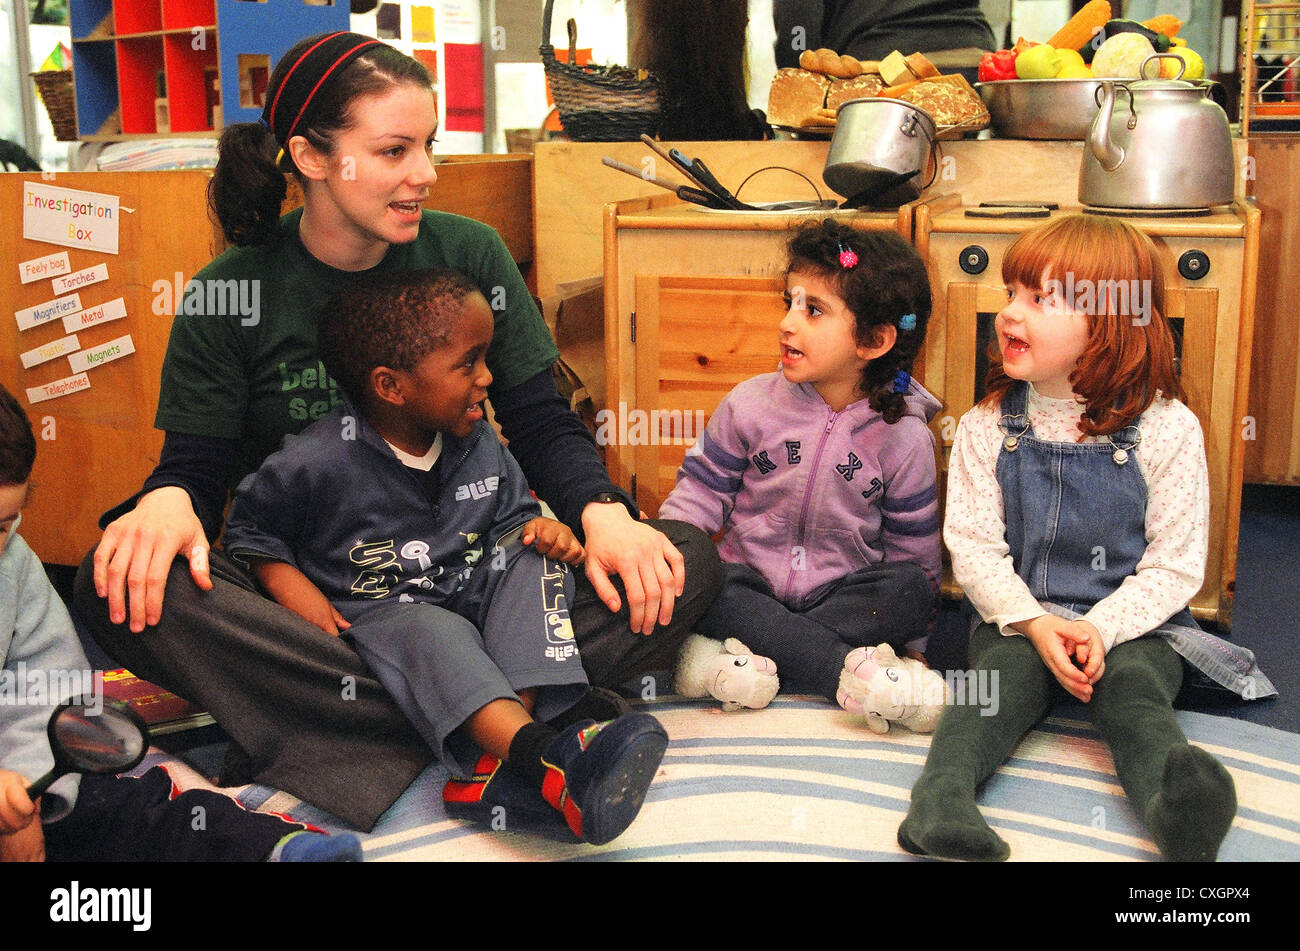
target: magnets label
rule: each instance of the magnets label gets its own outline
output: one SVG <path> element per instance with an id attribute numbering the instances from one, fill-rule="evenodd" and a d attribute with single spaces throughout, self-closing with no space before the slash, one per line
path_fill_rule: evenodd
<path id="1" fill-rule="evenodd" d="M 129 334 L 67 357 L 72 373 L 84 372 L 106 363 L 134 353 L 134 344 Z"/>

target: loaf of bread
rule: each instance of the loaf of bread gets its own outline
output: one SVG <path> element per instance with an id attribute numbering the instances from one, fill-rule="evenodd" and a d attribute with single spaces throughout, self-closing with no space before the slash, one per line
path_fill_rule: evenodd
<path id="1" fill-rule="evenodd" d="M 834 113 L 843 103 L 854 99 L 878 96 L 883 88 L 883 80 L 879 74 L 866 74 L 850 79 L 831 80 L 825 106 Z"/>
<path id="2" fill-rule="evenodd" d="M 926 111 L 935 121 L 940 139 L 959 138 L 966 134 L 987 127 L 990 121 L 989 113 L 982 99 L 961 74 L 951 74 L 913 84 L 899 92 L 895 97 L 913 104 Z"/>
<path id="3" fill-rule="evenodd" d="M 770 88 L 767 117 L 770 124 L 794 128 L 828 124 L 819 114 L 824 107 L 831 80 L 824 75 L 799 68 L 782 68 L 777 71 Z"/>

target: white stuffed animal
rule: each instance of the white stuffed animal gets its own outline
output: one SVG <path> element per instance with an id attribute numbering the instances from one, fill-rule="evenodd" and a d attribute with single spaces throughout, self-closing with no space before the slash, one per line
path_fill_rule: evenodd
<path id="1" fill-rule="evenodd" d="M 724 643 L 692 633 L 687 637 L 680 652 L 674 678 L 676 691 L 684 697 L 696 698 L 708 695 L 723 702 L 723 710 L 733 711 L 743 707 L 758 709 L 767 706 L 777 694 L 779 687 L 776 665 L 770 658 L 756 655 L 737 639 L 729 637 Z"/>
<path id="2" fill-rule="evenodd" d="M 947 698 L 947 684 L 939 674 L 912 657 L 899 658 L 887 643 L 876 646 L 857 648 L 847 656 L 836 699 L 844 709 L 865 717 L 869 728 L 876 733 L 888 733 L 890 722 L 898 722 L 917 733 L 933 731 L 941 715 Z"/>

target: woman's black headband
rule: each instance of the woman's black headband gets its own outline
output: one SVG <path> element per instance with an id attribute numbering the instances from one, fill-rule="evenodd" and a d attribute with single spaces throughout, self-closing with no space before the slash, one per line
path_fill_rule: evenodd
<path id="1" fill-rule="evenodd" d="M 282 149 L 308 117 L 323 88 L 335 77 L 341 74 L 348 64 L 372 47 L 385 45 L 375 38 L 352 32 L 339 32 L 322 36 L 308 47 L 288 68 L 281 83 L 268 98 L 259 121 L 273 132 Z"/>

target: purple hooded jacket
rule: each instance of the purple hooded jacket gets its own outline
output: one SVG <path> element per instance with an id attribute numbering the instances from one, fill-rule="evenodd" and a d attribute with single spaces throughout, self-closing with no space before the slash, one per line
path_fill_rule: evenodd
<path id="1" fill-rule="evenodd" d="M 762 575 L 782 602 L 797 610 L 817 588 L 881 561 L 910 561 L 922 567 L 937 591 L 940 578 L 940 530 L 937 499 L 935 444 L 926 422 L 941 408 L 939 402 L 913 379 L 906 395 L 907 413 L 890 426 L 864 399 L 834 413 L 811 385 L 789 383 L 779 371 L 739 383 L 722 401 L 699 440 L 690 449 L 678 473 L 677 484 L 659 510 L 659 517 L 686 521 L 711 534 L 726 530 L 718 550 L 723 561 L 748 564 Z"/>

